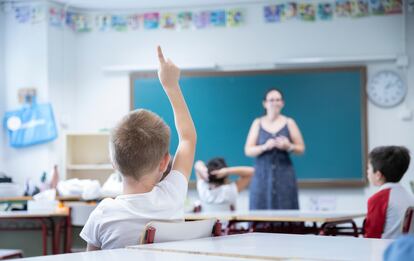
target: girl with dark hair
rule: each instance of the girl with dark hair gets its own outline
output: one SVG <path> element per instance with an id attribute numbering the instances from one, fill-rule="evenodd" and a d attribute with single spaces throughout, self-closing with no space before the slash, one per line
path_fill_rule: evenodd
<path id="1" fill-rule="evenodd" d="M 246 188 L 250 182 L 252 176 L 255 170 L 251 167 L 245 166 L 238 166 L 228 167 L 224 159 L 222 158 L 213 158 L 205 164 L 203 161 L 197 161 L 194 166 L 197 178 L 197 190 L 204 210 L 230 210 L 235 209 L 237 199 L 239 192 Z M 234 182 L 230 182 L 228 178 L 231 175 L 239 176 L 238 180 Z"/>

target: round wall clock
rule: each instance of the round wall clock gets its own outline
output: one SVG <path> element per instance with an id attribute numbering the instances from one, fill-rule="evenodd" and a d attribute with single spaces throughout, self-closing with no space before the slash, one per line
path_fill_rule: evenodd
<path id="1" fill-rule="evenodd" d="M 402 79 L 400 75 L 392 71 L 387 70 L 385 71 L 381 71 L 374 75 L 367 87 L 367 93 L 370 100 L 372 102 L 376 105 L 382 107 L 386 107 L 386 108 L 395 106 L 402 102 L 407 92 L 407 88 Z"/>

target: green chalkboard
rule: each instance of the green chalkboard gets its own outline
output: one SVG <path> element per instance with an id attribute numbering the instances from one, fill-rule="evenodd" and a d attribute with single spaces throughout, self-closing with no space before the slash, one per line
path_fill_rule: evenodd
<path id="1" fill-rule="evenodd" d="M 303 135 L 307 151 L 301 156 L 293 156 L 296 173 L 300 184 L 333 186 L 337 185 L 356 186 L 365 184 L 366 126 L 366 99 L 365 95 L 366 73 L 365 67 L 350 67 L 348 68 L 333 68 L 315 69 L 223 72 L 218 71 L 208 72 L 183 72 L 180 82 L 181 87 L 196 126 L 198 137 L 196 159 L 207 160 L 216 156 L 225 157 L 229 165 L 253 165 L 254 159 L 244 156 L 244 145 L 252 121 L 263 114 L 262 99 L 266 90 L 275 86 L 284 93 L 285 103 L 283 114 L 295 119 Z M 137 73 L 131 75 L 131 109 L 142 108 L 148 109 L 160 115 L 172 128 L 171 152 L 174 153 L 177 145 L 177 136 L 174 125 L 172 110 L 155 72 Z"/>

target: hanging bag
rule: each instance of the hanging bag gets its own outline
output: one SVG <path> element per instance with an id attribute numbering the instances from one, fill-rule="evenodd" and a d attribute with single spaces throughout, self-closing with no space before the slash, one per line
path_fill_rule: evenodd
<path id="1" fill-rule="evenodd" d="M 48 142 L 57 138 L 57 130 L 53 113 L 52 107 L 50 103 L 37 104 L 35 99 L 33 99 L 32 103 L 24 105 L 22 109 L 6 112 L 3 124 L 7 129 L 10 147 L 20 148 Z"/>

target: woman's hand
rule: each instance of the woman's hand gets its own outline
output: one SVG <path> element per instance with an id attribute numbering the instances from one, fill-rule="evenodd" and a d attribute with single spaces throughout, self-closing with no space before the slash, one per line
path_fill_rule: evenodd
<path id="1" fill-rule="evenodd" d="M 263 152 L 271 150 L 277 146 L 277 142 L 276 139 L 272 138 L 268 139 L 262 146 L 263 146 Z"/>
<path id="2" fill-rule="evenodd" d="M 287 151 L 291 150 L 292 146 L 292 144 L 288 138 L 284 136 L 280 136 L 275 138 L 275 147 L 281 150 L 283 150 Z"/>

